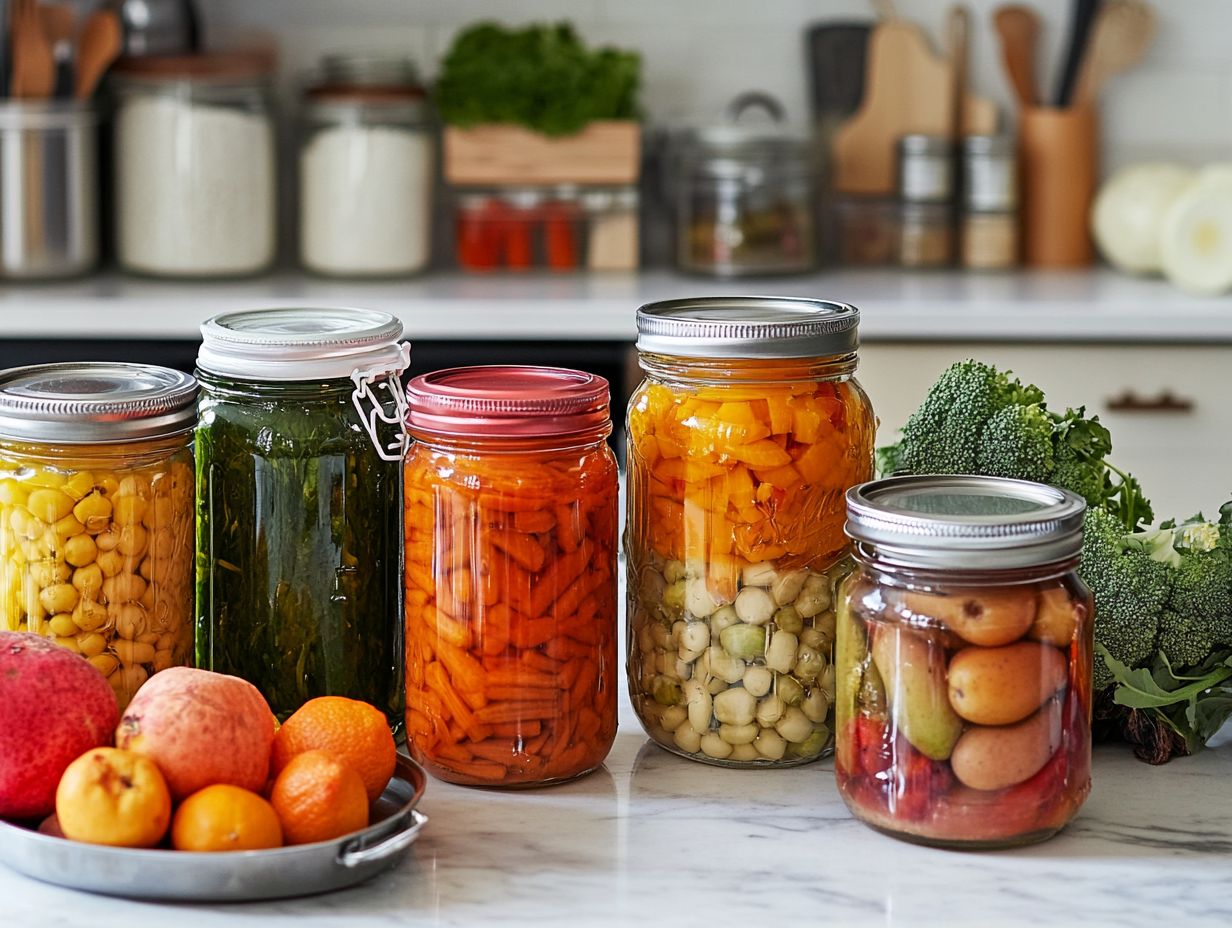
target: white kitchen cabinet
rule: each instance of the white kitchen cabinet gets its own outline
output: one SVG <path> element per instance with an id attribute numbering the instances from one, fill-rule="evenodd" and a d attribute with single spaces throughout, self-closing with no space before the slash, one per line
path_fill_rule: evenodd
<path id="1" fill-rule="evenodd" d="M 1232 496 L 1232 346 L 1155 346 L 1137 345 L 950 343 L 872 343 L 861 346 L 858 376 L 870 396 L 880 421 L 879 444 L 889 443 L 940 372 L 954 361 L 972 357 L 1012 370 L 1022 381 L 1035 383 L 1044 390 L 1051 409 L 1083 405 L 1113 433 L 1112 463 L 1138 477 L 1159 518 L 1186 517 L 1202 509 L 1209 518 Z"/>

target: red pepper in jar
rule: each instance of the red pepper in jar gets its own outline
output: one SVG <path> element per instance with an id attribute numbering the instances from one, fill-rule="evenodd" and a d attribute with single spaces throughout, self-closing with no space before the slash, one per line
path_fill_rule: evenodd
<path id="1" fill-rule="evenodd" d="M 549 203 L 544 212 L 544 229 L 547 266 L 553 270 L 575 270 L 578 266 L 578 251 L 576 237 L 578 223 L 576 211 L 566 203 Z"/>
<path id="2" fill-rule="evenodd" d="M 456 254 L 459 267 L 466 270 L 489 270 L 495 268 L 498 262 L 493 234 L 491 208 L 494 204 L 485 197 L 469 197 L 462 200 L 456 216 Z"/>

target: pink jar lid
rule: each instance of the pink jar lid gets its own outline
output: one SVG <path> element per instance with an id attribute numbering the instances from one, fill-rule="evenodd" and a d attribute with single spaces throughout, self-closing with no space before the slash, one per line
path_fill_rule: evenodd
<path id="1" fill-rule="evenodd" d="M 606 437 L 610 430 L 608 380 L 589 373 L 563 368 L 532 366 L 494 365 L 444 369 L 413 378 L 407 385 L 407 427 L 413 432 L 472 438 L 579 436 L 592 432 L 596 438 Z"/>

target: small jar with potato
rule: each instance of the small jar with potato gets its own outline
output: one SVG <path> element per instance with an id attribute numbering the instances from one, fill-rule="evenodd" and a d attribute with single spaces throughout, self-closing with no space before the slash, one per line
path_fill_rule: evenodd
<path id="1" fill-rule="evenodd" d="M 1067 491 L 1029 482 L 970 476 L 888 477 L 849 492 L 847 532 L 856 543 L 857 570 L 846 579 L 838 597 L 836 637 L 836 774 L 840 793 L 856 817 L 882 832 L 916 842 L 950 847 L 1003 847 L 1042 841 L 1062 829 L 1076 813 L 1090 789 L 1093 605 L 1090 593 L 1074 573 L 1080 554 L 1084 501 Z"/>
<path id="2" fill-rule="evenodd" d="M 151 673 L 191 662 L 194 642 L 191 582 L 194 558 L 192 429 L 196 421 L 197 380 L 179 371 L 145 365 L 114 363 L 64 363 L 23 367 L 0 372 L 0 630 L 37 633 L 84 657 L 107 677 L 123 709 Z"/>

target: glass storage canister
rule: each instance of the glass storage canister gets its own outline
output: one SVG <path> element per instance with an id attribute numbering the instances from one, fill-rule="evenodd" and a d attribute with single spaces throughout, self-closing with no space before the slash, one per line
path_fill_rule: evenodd
<path id="1" fill-rule="evenodd" d="M 646 305 L 637 312 L 639 361 L 646 375 L 629 404 L 626 554 L 628 586 L 628 682 L 632 703 L 644 728 L 657 743 L 684 756 L 728 766 L 784 765 L 815 760 L 832 745 L 834 585 L 849 568 L 849 543 L 843 532 L 843 493 L 872 476 L 875 422 L 869 401 L 853 376 L 856 365 L 858 310 L 845 304 L 805 299 L 742 297 L 681 300 Z"/>
<path id="2" fill-rule="evenodd" d="M 731 124 L 690 131 L 680 141 L 676 220 L 677 262 L 682 270 L 725 277 L 806 272 L 817 264 L 814 222 L 815 179 L 808 139 L 792 134 L 778 124 L 782 117 L 782 107 L 773 99 L 760 94 L 738 96 L 729 109 Z M 775 125 L 757 127 L 735 123 L 752 106 L 764 107 L 776 120 Z"/>
<path id="3" fill-rule="evenodd" d="M 193 466 L 190 444 L 195 417 L 196 380 L 185 373 L 144 364 L 100 363 L 52 363 L 0 372 L 0 628 L 42 634 L 84 657 L 107 677 L 123 709 L 150 674 L 192 660 Z"/>
<path id="4" fill-rule="evenodd" d="M 400 342 L 402 323 L 385 313 L 351 309 L 304 308 L 241 311 L 217 316 L 203 324 L 197 374 L 201 383 L 196 448 L 197 478 L 197 666 L 243 677 L 261 689 L 278 719 L 284 719 L 313 696 L 337 695 L 364 700 L 382 709 L 396 730 L 403 717 L 400 496 L 405 400 L 398 378 L 409 362 L 409 346 Z"/>
<path id="5" fill-rule="evenodd" d="M 898 259 L 901 266 L 909 268 L 931 268 L 949 266 L 954 258 L 954 168 L 953 145 L 948 138 L 911 133 L 900 138 L 897 145 L 898 196 L 901 203 L 898 228 Z"/>
<path id="6" fill-rule="evenodd" d="M 614 741 L 617 719 L 617 574 L 618 475 L 614 457 L 605 440 L 611 431 L 607 381 L 591 374 L 561 368 L 493 366 L 449 369 L 417 377 L 408 384 L 408 429 L 413 438 L 405 473 L 405 594 L 408 746 L 413 757 L 441 779 L 471 786 L 531 786 L 563 781 L 587 773 L 602 762 Z"/>
<path id="7" fill-rule="evenodd" d="M 267 55 L 236 53 L 125 59 L 112 73 L 116 101 L 114 160 L 117 257 L 124 270 L 157 276 L 206 278 L 250 275 L 267 269 L 276 255 L 276 147 L 271 84 L 272 61 Z"/>
<path id="8" fill-rule="evenodd" d="M 435 136 L 428 114 L 425 92 L 410 60 L 337 55 L 327 57 L 305 92 L 301 117 L 303 125 L 299 163 L 300 201 L 299 232 L 300 259 L 308 270 L 327 275 L 365 277 L 408 275 L 423 270 L 430 258 L 435 170 Z"/>
<path id="9" fill-rule="evenodd" d="M 1007 136 L 967 136 L 963 143 L 964 209 L 961 239 L 962 266 L 983 270 L 1001 270 L 1015 267 L 1019 261 L 1017 155 L 1013 139 Z"/>
<path id="10" fill-rule="evenodd" d="M 840 591 L 836 661 L 838 671 L 836 773 L 840 793 L 855 816 L 878 830 L 915 842 L 958 847 L 1010 846 L 1042 840 L 1061 830 L 1083 803 L 1090 786 L 1093 604 L 1090 593 L 1074 573 L 1080 557 L 1085 502 L 1073 494 L 1040 484 L 983 476 L 890 477 L 850 491 L 848 532 L 855 541 L 858 567 Z"/>

